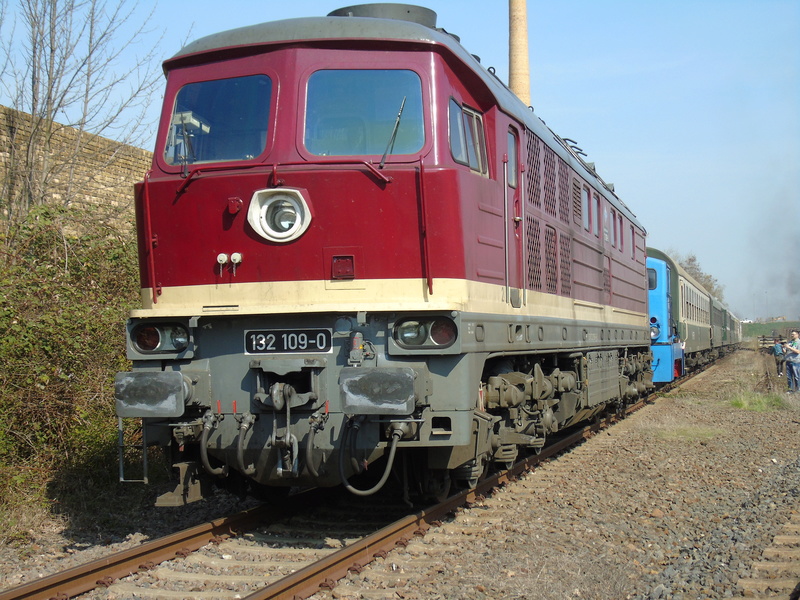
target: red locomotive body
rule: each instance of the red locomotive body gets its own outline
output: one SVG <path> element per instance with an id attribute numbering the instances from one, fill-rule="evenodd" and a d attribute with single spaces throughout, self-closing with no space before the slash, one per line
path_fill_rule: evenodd
<path id="1" fill-rule="evenodd" d="M 440 495 L 452 480 L 471 482 L 491 463 L 508 463 L 521 449 L 539 449 L 548 433 L 633 398 L 650 386 L 644 231 L 608 185 L 450 35 L 435 28 L 435 14 L 410 7 L 411 20 L 379 18 L 371 6 L 364 17 L 352 9 L 331 16 L 263 24 L 202 38 L 165 63 L 167 86 L 152 170 L 136 191 L 143 307 L 130 318 L 128 351 L 135 368 L 117 376 L 118 415 L 144 419 L 149 441 L 171 446 L 185 479 L 165 502 L 188 501 L 196 465 L 221 480 L 246 479 L 252 487 L 344 484 L 356 493 L 371 493 L 385 483 L 396 452 L 411 454 L 412 493 Z M 381 481 L 364 491 L 349 483 L 365 462 L 384 461 Z"/>

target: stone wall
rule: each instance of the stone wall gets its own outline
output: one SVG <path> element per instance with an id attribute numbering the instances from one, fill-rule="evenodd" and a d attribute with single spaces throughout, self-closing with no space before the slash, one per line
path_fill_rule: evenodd
<path id="1" fill-rule="evenodd" d="M 49 150 L 35 152 L 35 164 L 38 173 L 47 173 L 44 197 L 46 202 L 60 203 L 67 206 L 88 205 L 97 210 L 99 216 L 116 214 L 128 220 L 133 208 L 133 184 L 143 179 L 151 164 L 152 156 L 151 152 L 56 124 L 54 132 L 50 137 Z M 0 105 L 0 187 L 2 191 L 1 206 L 5 215 L 14 202 L 19 202 L 20 181 L 23 176 L 17 167 L 24 162 L 33 122 L 31 115 Z"/>

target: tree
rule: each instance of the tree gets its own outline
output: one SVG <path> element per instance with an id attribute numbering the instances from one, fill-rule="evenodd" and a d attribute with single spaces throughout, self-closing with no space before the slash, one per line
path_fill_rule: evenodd
<path id="1" fill-rule="evenodd" d="M 724 286 L 720 285 L 716 278 L 704 272 L 701 267 L 699 261 L 695 255 L 691 253 L 684 258 L 679 256 L 678 260 L 679 264 L 699 283 L 715 298 L 719 301 L 724 303 Z"/>
<path id="2" fill-rule="evenodd" d="M 19 0 L 11 34 L 4 34 L 11 17 L 4 0 L 0 0 L 0 72 L 3 76 L 0 91 L 22 115 L 8 111 L 4 123 L 8 140 L 8 154 L 5 159 L 0 202 L 1 235 L 6 248 L 12 246 L 18 228 L 32 208 L 50 203 L 66 206 L 92 201 L 97 219 L 107 219 L 111 216 L 102 203 L 103 185 L 97 176 L 131 146 L 140 146 L 150 127 L 146 114 L 161 78 L 152 47 L 135 60 L 133 70 L 121 64 L 133 53 L 139 39 L 149 33 L 145 28 L 152 11 L 139 27 L 133 23 L 136 4 L 128 8 L 128 0 L 119 0 L 114 4 L 99 0 Z M 103 161 L 99 160 L 96 135 L 115 140 L 117 146 L 103 148 Z M 101 164 L 99 169 L 88 170 L 80 166 L 89 162 Z M 24 34 L 24 39 L 15 38 L 18 26 Z"/>

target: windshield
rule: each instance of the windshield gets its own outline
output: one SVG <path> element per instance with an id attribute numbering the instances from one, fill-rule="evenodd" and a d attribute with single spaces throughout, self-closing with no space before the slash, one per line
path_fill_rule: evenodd
<path id="1" fill-rule="evenodd" d="M 310 153 L 321 156 L 384 155 L 415 153 L 422 149 L 424 142 L 421 81 L 417 74 L 408 70 L 322 70 L 312 74 L 308 81 L 304 144 Z"/>
<path id="2" fill-rule="evenodd" d="M 165 161 L 170 165 L 189 164 L 206 162 L 250 160 L 260 155 L 265 150 L 270 112 L 272 85 L 270 78 L 264 75 L 251 76 L 193 83 L 182 87 L 177 95 L 164 154 Z"/>

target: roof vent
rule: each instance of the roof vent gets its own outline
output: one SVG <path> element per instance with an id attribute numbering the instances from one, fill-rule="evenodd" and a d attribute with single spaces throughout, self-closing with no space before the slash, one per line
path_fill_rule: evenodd
<path id="1" fill-rule="evenodd" d="M 437 14 L 432 10 L 418 6 L 405 4 L 385 3 L 375 3 L 350 6 L 335 10 L 327 15 L 331 17 L 367 17 L 410 21 L 434 29 L 436 28 Z"/>

